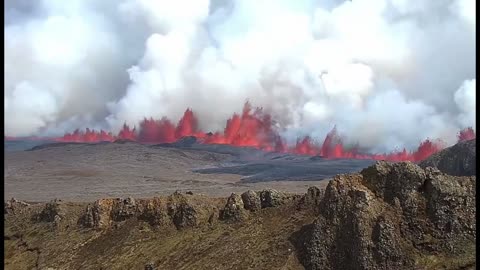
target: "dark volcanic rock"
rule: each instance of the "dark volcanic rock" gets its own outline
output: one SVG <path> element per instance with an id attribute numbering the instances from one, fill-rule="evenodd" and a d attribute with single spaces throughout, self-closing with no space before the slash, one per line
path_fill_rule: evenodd
<path id="1" fill-rule="evenodd" d="M 425 185 L 425 197 L 427 201 L 427 215 L 440 233 L 447 236 L 453 236 L 460 233 L 465 233 L 471 235 L 476 236 L 476 223 L 475 216 L 476 212 L 475 207 L 476 183 L 475 178 L 470 177 L 462 178 L 454 178 L 442 173 L 438 170 L 433 168 L 427 168 L 427 179 Z"/>
<path id="2" fill-rule="evenodd" d="M 119 144 L 134 143 L 135 143 L 135 141 L 128 139 L 116 139 L 114 142 L 114 143 Z"/>
<path id="3" fill-rule="evenodd" d="M 85 213 L 81 220 L 81 224 L 86 227 L 91 228 L 99 228 L 106 227 L 110 226 L 112 221 L 111 215 L 116 199 L 99 199 L 92 204 L 94 205 L 88 205 Z"/>
<path id="4" fill-rule="evenodd" d="M 239 221 L 243 220 L 246 216 L 245 210 L 244 207 L 244 203 L 241 196 L 237 194 L 233 193 L 232 193 L 230 197 L 227 200 L 227 202 L 225 206 L 221 211 L 219 216 L 221 220 L 232 221 Z"/>
<path id="5" fill-rule="evenodd" d="M 179 229 L 187 227 L 194 227 L 198 225 L 197 212 L 193 205 L 189 203 L 187 197 L 180 193 L 176 192 L 170 196 L 167 206 L 168 215 L 170 216 L 175 226 Z"/>
<path id="6" fill-rule="evenodd" d="M 305 195 L 305 202 L 308 204 L 319 205 L 319 204 L 323 198 L 324 194 L 324 190 L 313 186 L 309 187 L 306 194 Z"/>
<path id="7" fill-rule="evenodd" d="M 244 206 L 244 207 L 246 210 L 255 211 L 261 209 L 261 202 L 260 197 L 257 192 L 250 190 L 247 191 L 241 194 L 241 196 Z"/>
<path id="8" fill-rule="evenodd" d="M 197 215 L 196 211 L 192 206 L 185 203 L 182 203 L 174 205 L 170 205 L 168 209 L 169 210 L 169 214 L 172 218 L 173 222 L 178 229 L 184 228 L 187 227 L 193 227 L 197 226 Z"/>
<path id="9" fill-rule="evenodd" d="M 287 198 L 286 198 L 285 194 L 273 189 L 265 189 L 260 192 L 260 196 L 261 206 L 263 208 L 271 207 L 275 207 L 279 206 L 283 204 Z"/>
<path id="10" fill-rule="evenodd" d="M 393 266 L 399 268 L 403 265 L 402 258 L 401 254 L 403 253 L 399 240 L 397 237 L 397 232 L 395 226 L 392 225 L 393 220 L 388 220 L 384 215 L 379 216 L 373 228 L 372 235 L 372 241 L 374 244 L 372 255 L 375 263 L 382 269 L 391 269 Z"/>
<path id="11" fill-rule="evenodd" d="M 111 226 L 113 222 L 120 222 L 133 217 L 138 217 L 139 220 L 143 220 L 153 225 L 159 225 L 165 223 L 168 218 L 166 208 L 166 206 L 160 202 L 159 198 L 154 198 L 147 200 L 139 200 L 138 202 L 132 198 L 121 199 L 106 198 L 108 199 L 101 199 L 94 202 L 93 205 L 88 205 L 84 214 L 80 221 L 80 224 L 88 228 L 103 228 Z"/>
<path id="12" fill-rule="evenodd" d="M 304 243 L 300 248 L 301 256 L 305 269 L 415 269 L 438 269 L 454 259 L 456 269 L 475 264 L 469 256 L 475 249 L 476 230 L 475 213 L 475 177 L 458 177 L 446 175 L 432 168 L 425 170 L 410 162 L 392 164 L 384 162 L 379 162 L 358 174 L 340 175 L 330 182 L 320 203 L 318 219 L 304 233 L 303 239 Z M 445 264 L 428 265 L 433 255 L 443 259 Z M 315 194 L 313 188 L 310 193 Z"/>
<path id="13" fill-rule="evenodd" d="M 157 146 L 164 147 L 185 148 L 187 148 L 191 147 L 197 143 L 197 138 L 194 136 L 185 136 L 187 137 L 183 137 L 177 141 L 172 143 L 165 143 L 154 145 L 154 147 L 159 147 Z"/>
<path id="14" fill-rule="evenodd" d="M 155 197 L 150 199 L 140 199 L 136 200 L 132 198 L 120 199 L 109 198 L 97 200 L 93 204 L 87 206 L 85 212 L 79 221 L 79 224 L 88 228 L 106 228 L 123 221 L 133 218 L 148 222 L 151 226 L 169 225 L 173 225 L 178 229 L 197 226 L 202 223 L 212 223 L 209 219 L 215 211 L 219 212 L 215 205 L 208 203 L 206 199 L 197 199 L 195 195 L 186 195 L 176 192 L 166 198 Z"/>
<path id="15" fill-rule="evenodd" d="M 156 270 L 154 263 L 148 263 L 146 264 L 144 269 L 147 270 Z"/>
<path id="16" fill-rule="evenodd" d="M 162 225 L 166 224 L 170 221 L 167 212 L 167 208 L 166 203 L 162 202 L 159 198 L 151 198 L 153 199 L 143 200 L 139 201 L 138 206 L 138 218 L 147 222 L 151 225 L 154 226 Z"/>
<path id="17" fill-rule="evenodd" d="M 458 176 L 471 176 L 476 175 L 476 139 L 460 142 L 435 154 L 431 156 L 425 160 L 419 163 L 420 167 L 424 168 L 429 167 L 435 167 L 446 174 Z"/>
<path id="18" fill-rule="evenodd" d="M 98 210 L 93 208 L 90 204 L 86 208 L 84 215 L 80 218 L 79 223 L 81 225 L 87 228 L 90 228 L 99 227 L 98 217 Z"/>
<path id="19" fill-rule="evenodd" d="M 117 201 L 114 205 L 113 209 L 112 210 L 112 219 L 115 221 L 122 221 L 132 217 L 136 215 L 137 206 L 134 199 L 130 197 L 122 200 L 121 199 L 117 199 Z"/>
<path id="20" fill-rule="evenodd" d="M 53 200 L 45 205 L 44 209 L 41 212 L 39 216 L 40 220 L 40 221 L 47 222 L 58 222 L 65 214 L 62 208 L 61 202 L 57 200 Z"/>
<path id="21" fill-rule="evenodd" d="M 418 193 L 417 192 L 424 184 L 426 175 L 424 170 L 413 163 L 409 162 L 395 163 L 390 163 L 381 161 L 361 171 L 363 177 L 362 184 L 371 190 L 375 195 L 383 198 L 387 202 L 394 205 L 396 198 L 400 201 L 402 205 L 408 205 Z"/>

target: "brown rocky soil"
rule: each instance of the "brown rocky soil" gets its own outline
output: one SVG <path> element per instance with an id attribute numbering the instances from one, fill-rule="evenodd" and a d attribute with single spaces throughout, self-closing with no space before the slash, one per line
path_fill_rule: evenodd
<path id="1" fill-rule="evenodd" d="M 16 201 L 6 203 L 4 247 L 5 265 L 6 269 L 262 269 L 304 269 L 295 254 L 295 249 L 289 238 L 292 234 L 303 226 L 312 222 L 314 218 L 314 208 L 303 201 L 301 196 L 283 193 L 265 189 L 262 194 L 277 204 L 265 204 L 259 208 L 251 211 L 244 208 L 241 195 L 234 195 L 229 198 L 214 198 L 196 194 L 176 193 L 169 196 L 144 199 L 101 199 L 90 204 L 55 201 L 45 204 L 36 204 L 26 205 Z"/>

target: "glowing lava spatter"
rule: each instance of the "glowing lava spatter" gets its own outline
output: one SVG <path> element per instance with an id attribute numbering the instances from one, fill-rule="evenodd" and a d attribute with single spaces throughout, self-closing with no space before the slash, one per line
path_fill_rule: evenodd
<path id="1" fill-rule="evenodd" d="M 476 137 L 475 131 L 474 131 L 472 127 L 469 127 L 465 129 L 460 131 L 457 136 L 459 142 L 461 141 L 465 141 L 475 139 Z"/>
<path id="2" fill-rule="evenodd" d="M 227 144 L 237 146 L 245 146 L 252 147 L 266 151 L 270 151 L 308 155 L 318 155 L 327 158 L 343 158 L 397 161 L 420 161 L 443 149 L 444 145 L 440 142 L 435 142 L 428 139 L 422 142 L 415 151 L 409 152 L 405 149 L 387 154 L 372 154 L 360 153 L 356 147 L 345 148 L 344 144 L 335 127 L 327 134 L 321 145 L 307 136 L 298 140 L 294 146 L 288 148 L 285 142 L 274 128 L 274 123 L 270 115 L 266 113 L 260 108 L 253 109 L 247 101 L 241 114 L 234 114 L 226 123 L 224 132 L 206 133 L 198 129 L 198 120 L 191 109 L 187 109 L 182 117 L 176 125 L 166 118 L 156 120 L 152 118 L 141 121 L 138 130 L 125 124 L 117 135 L 102 130 L 98 131 L 88 129 L 84 131 L 76 130 L 72 133 L 68 133 L 54 140 L 65 142 L 98 142 L 105 141 L 112 142 L 119 139 L 136 141 L 142 143 L 169 143 L 177 141 L 186 136 L 194 136 L 198 138 L 200 143 L 209 144 Z M 459 141 L 474 139 L 476 134 L 472 128 L 468 128 L 459 132 L 458 137 Z M 5 140 L 15 139 L 12 137 L 5 137 Z"/>
<path id="3" fill-rule="evenodd" d="M 94 130 L 90 130 L 88 127 L 85 132 L 83 132 L 77 129 L 72 133 L 68 133 L 64 135 L 64 136 L 60 138 L 56 138 L 55 140 L 63 142 L 92 142 L 109 141 L 111 142 L 115 140 L 115 137 L 109 132 L 108 134 L 106 131 L 100 130 L 99 132 Z"/>
<path id="4" fill-rule="evenodd" d="M 292 150 L 293 152 L 297 154 L 308 155 L 317 155 L 321 152 L 319 148 L 312 142 L 310 137 L 308 136 L 307 136 L 302 139 L 297 140 L 297 142 L 295 146 Z"/>
<path id="5" fill-rule="evenodd" d="M 119 140 L 120 139 L 127 140 L 132 140 L 132 141 L 136 140 L 136 130 L 135 128 L 131 129 L 130 128 L 126 123 L 123 126 L 122 131 L 121 129 L 118 135 Z"/>
<path id="6" fill-rule="evenodd" d="M 241 115 L 235 114 L 229 119 L 227 121 L 223 134 L 217 132 L 210 136 L 206 136 L 203 142 L 207 144 L 228 144 L 238 146 L 248 146 L 269 151 L 273 151 L 284 152 L 286 148 L 279 135 L 273 129 L 273 124 L 270 115 L 263 113 L 263 109 L 259 108 L 252 110 L 251 105 L 247 102 L 244 107 L 243 111 Z"/>
<path id="7" fill-rule="evenodd" d="M 416 151 L 412 152 L 407 152 L 406 149 L 387 154 L 369 154 L 359 153 L 357 146 L 347 150 L 345 149 L 341 138 L 338 134 L 335 126 L 327 135 L 321 147 L 312 142 L 310 138 L 306 136 L 303 140 L 297 141 L 296 146 L 290 151 L 297 154 L 314 155 L 319 155 L 328 158 L 340 158 L 363 159 L 385 160 L 392 161 L 414 161 L 414 162 L 422 160 L 444 148 L 443 144 L 439 141 L 435 143 L 428 139 L 420 143 L 420 144 Z"/>

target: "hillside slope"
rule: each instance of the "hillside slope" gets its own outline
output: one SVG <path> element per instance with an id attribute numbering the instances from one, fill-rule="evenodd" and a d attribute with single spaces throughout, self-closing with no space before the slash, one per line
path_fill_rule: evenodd
<path id="1" fill-rule="evenodd" d="M 145 199 L 101 199 L 89 204 L 58 201 L 30 204 L 14 200 L 6 202 L 4 213 L 5 222 L 4 251 L 6 269 L 42 269 L 49 267 L 56 269 L 386 269 L 474 269 L 476 229 L 475 216 L 475 177 L 457 177 L 444 174 L 432 168 L 423 169 L 409 162 L 394 164 L 379 162 L 359 173 L 336 176 L 324 190 L 312 187 L 304 194 L 288 194 L 269 189 L 257 192 L 248 191 L 240 195 L 234 194 L 227 198 L 216 198 L 188 193 L 176 192 L 170 195 Z"/>
<path id="2" fill-rule="evenodd" d="M 461 176 L 469 176 L 476 175 L 476 139 L 460 142 L 437 153 L 431 156 L 418 164 L 423 168 L 430 167 L 436 167 L 441 171 L 448 174 L 452 175 Z"/>

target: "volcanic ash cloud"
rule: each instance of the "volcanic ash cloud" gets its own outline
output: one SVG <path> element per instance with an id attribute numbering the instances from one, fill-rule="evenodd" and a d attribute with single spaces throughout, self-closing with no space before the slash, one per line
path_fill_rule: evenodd
<path id="1" fill-rule="evenodd" d="M 290 141 L 305 135 L 322 138 L 336 125 L 339 133 L 345 136 L 347 143 L 357 144 L 372 151 L 388 151 L 397 148 L 413 148 L 426 138 L 441 138 L 449 144 L 454 143 L 459 130 L 469 126 L 475 128 L 475 0 L 440 1 L 384 0 L 325 1 L 221 0 L 178 1 L 136 0 L 110 1 L 76 0 L 72 1 L 46 0 L 33 2 L 8 0 L 5 4 L 5 107 L 6 135 L 15 136 L 61 134 L 79 128 L 101 128 L 118 133 L 124 123 L 137 126 L 144 117 L 160 118 L 166 116 L 174 122 L 179 120 L 188 107 L 194 111 L 202 130 L 221 130 L 232 113 L 241 111 L 246 100 L 270 113 L 276 121 L 275 128 Z"/>

